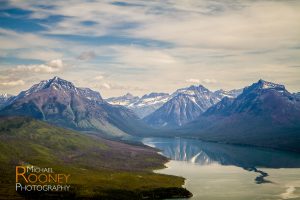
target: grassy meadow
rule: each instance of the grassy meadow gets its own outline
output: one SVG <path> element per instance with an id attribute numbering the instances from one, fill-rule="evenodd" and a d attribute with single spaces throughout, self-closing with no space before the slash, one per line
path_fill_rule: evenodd
<path id="1" fill-rule="evenodd" d="M 163 168 L 167 159 L 161 155 L 157 154 L 156 150 L 140 145 L 125 144 L 120 142 L 107 140 L 96 136 L 88 135 L 56 127 L 40 121 L 22 117 L 0 118 L 0 183 L 0 198 L 11 199 L 92 199 L 156 199 L 189 196 L 191 195 L 188 191 L 181 187 L 184 183 L 184 179 L 180 177 L 152 173 L 154 169 Z M 40 167 L 50 167 L 56 172 L 71 174 L 70 178 L 71 192 L 65 193 L 51 192 L 53 193 L 37 192 L 16 193 L 15 188 L 15 166 L 28 164 Z"/>

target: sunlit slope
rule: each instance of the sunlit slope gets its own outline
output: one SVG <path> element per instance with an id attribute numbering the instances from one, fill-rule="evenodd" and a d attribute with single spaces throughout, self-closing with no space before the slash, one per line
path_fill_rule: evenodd
<path id="1" fill-rule="evenodd" d="M 1 182 L 0 197 L 15 198 L 19 196 L 15 192 L 15 166 L 26 163 L 41 167 L 50 167 L 59 172 L 71 174 L 70 180 L 76 197 L 103 197 L 120 199 L 126 196 L 127 199 L 138 199 L 142 194 L 146 196 L 154 194 L 163 197 L 169 197 L 180 194 L 184 196 L 189 194 L 186 190 L 181 189 L 184 179 L 178 177 L 162 175 L 152 173 L 152 169 L 161 168 L 167 159 L 158 154 L 152 149 L 137 145 L 130 145 L 118 142 L 111 141 L 75 132 L 52 126 L 46 123 L 28 118 L 18 117 L 7 117 L 5 118 L 0 118 L 0 178 Z"/>

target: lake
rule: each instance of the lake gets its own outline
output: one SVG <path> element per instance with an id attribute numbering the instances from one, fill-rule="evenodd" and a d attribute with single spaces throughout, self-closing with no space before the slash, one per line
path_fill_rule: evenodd
<path id="1" fill-rule="evenodd" d="M 215 143 L 205 142 L 199 140 L 178 138 L 146 138 L 141 141 L 146 145 L 160 149 L 162 154 L 172 160 L 166 164 L 167 168 L 155 171 L 159 173 L 185 177 L 186 181 L 184 186 L 193 193 L 192 200 L 204 199 L 209 200 L 211 199 L 216 200 L 241 199 L 245 200 L 290 199 L 300 199 L 300 154 L 269 149 Z"/>

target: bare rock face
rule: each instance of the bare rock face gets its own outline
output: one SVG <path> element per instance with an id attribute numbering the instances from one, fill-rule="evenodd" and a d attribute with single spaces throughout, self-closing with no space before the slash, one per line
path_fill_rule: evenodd
<path id="1" fill-rule="evenodd" d="M 148 124 L 154 127 L 179 127 L 189 122 L 194 120 L 198 117 L 210 107 L 219 101 L 219 98 L 212 92 L 200 84 L 199 86 L 191 86 L 187 88 L 178 89 L 177 91 L 172 94 L 170 100 L 164 104 L 158 109 L 154 112 L 148 116 L 143 119 Z"/>
<path id="2" fill-rule="evenodd" d="M 261 80 L 244 89 L 242 93 L 236 98 L 223 98 L 220 102 L 213 106 L 192 122 L 181 128 L 181 134 L 189 135 L 203 139 L 213 141 L 261 146 L 296 151 L 300 152 L 300 99 L 286 90 L 284 86 L 262 80 Z"/>
<path id="3" fill-rule="evenodd" d="M 49 80 L 43 81 L 20 93 L 20 94 L 10 100 L 9 104 L 0 111 L 0 115 L 20 115 L 29 116 L 34 118 L 43 120 L 65 127 L 67 127 L 79 130 L 96 131 L 110 135 L 118 136 L 135 133 L 134 123 L 137 127 L 142 123 L 133 112 L 123 107 L 110 105 L 103 100 L 100 93 L 87 88 L 81 88 L 75 87 L 73 83 L 62 79 L 58 77 L 55 77 Z"/>

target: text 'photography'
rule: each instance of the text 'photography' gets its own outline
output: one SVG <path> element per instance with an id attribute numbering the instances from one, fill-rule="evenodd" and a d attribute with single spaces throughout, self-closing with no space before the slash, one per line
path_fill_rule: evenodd
<path id="1" fill-rule="evenodd" d="M 169 0 L 163 1 L 129 0 L 113 1 L 105 0 L 27 1 L 3 0 L 0 4 L 0 200 L 89 200 L 156 200 L 160 199 L 221 200 L 300 200 L 300 0 Z"/>

